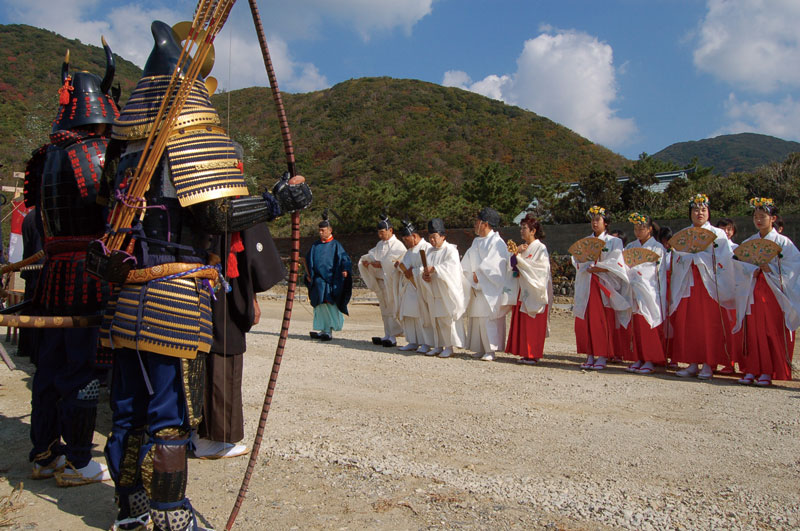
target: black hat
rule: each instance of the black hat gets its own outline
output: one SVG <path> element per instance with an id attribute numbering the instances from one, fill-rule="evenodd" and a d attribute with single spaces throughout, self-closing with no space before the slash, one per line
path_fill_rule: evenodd
<path id="1" fill-rule="evenodd" d="M 405 220 L 401 221 L 402 226 L 399 231 L 400 237 L 404 237 L 410 236 L 418 231 L 416 229 L 413 225 L 411 221 Z"/>
<path id="2" fill-rule="evenodd" d="M 332 226 L 331 225 L 329 221 L 328 210 L 329 209 L 325 209 L 322 214 L 321 216 L 321 220 L 318 225 L 319 228 L 328 227 Z"/>
<path id="3" fill-rule="evenodd" d="M 440 218 L 434 218 L 428 222 L 427 228 L 429 234 L 437 233 L 443 236 L 446 234 L 445 226 L 444 221 Z"/>
<path id="4" fill-rule="evenodd" d="M 389 219 L 388 214 L 384 212 L 380 216 L 380 220 L 377 224 L 377 230 L 385 230 L 392 229 L 392 225 Z"/>
<path id="5" fill-rule="evenodd" d="M 489 224 L 492 229 L 499 227 L 500 223 L 500 217 L 499 213 L 495 210 L 489 207 L 483 207 L 479 212 L 477 216 L 480 220 L 485 222 Z"/>
<path id="6" fill-rule="evenodd" d="M 97 75 L 87 72 L 77 72 L 70 76 L 69 69 L 69 50 L 62 65 L 61 78 L 63 84 L 59 91 L 59 111 L 52 125 L 52 133 L 61 130 L 67 130 L 86 125 L 101 124 L 112 124 L 119 114 L 119 110 L 113 98 L 108 94 L 112 84 L 115 71 L 115 61 L 110 48 L 103 37 L 102 41 L 106 57 L 106 71 L 102 79 Z"/>

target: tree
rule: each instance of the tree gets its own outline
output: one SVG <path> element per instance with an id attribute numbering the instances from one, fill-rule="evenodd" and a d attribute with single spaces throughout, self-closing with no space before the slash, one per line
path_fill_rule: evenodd
<path id="1" fill-rule="evenodd" d="M 523 192 L 523 180 L 518 172 L 511 172 L 504 166 L 496 162 L 492 162 L 483 167 L 478 173 L 464 182 L 462 186 L 461 195 L 466 202 L 481 206 L 489 206 L 497 210 L 506 221 L 516 216 L 528 202 Z"/>
<path id="2" fill-rule="evenodd" d="M 545 176 L 535 179 L 528 187 L 528 195 L 530 202 L 526 208 L 538 218 L 544 222 L 552 222 L 555 218 L 555 213 L 559 200 L 569 192 L 570 186 L 569 184 L 553 176 Z"/>
<path id="3" fill-rule="evenodd" d="M 579 223 L 587 220 L 586 214 L 591 205 L 598 205 L 604 207 L 609 214 L 617 214 L 622 206 L 621 196 L 622 188 L 615 175 L 609 171 L 594 171 L 579 180 L 578 187 L 572 189 L 558 201 L 555 220 L 560 223 Z"/>
<path id="4" fill-rule="evenodd" d="M 628 178 L 622 185 L 622 203 L 628 211 L 637 211 L 652 215 L 660 206 L 662 195 L 647 188 L 657 183 L 656 174 L 664 172 L 674 171 L 679 168 L 676 164 L 656 159 L 643 152 L 633 165 L 624 167 L 623 170 Z"/>

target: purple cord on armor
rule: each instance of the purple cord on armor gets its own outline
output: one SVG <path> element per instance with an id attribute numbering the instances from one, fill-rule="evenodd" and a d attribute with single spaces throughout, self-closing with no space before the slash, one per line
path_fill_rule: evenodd
<path id="1" fill-rule="evenodd" d="M 162 281 L 166 280 L 170 280 L 183 277 L 196 272 L 209 269 L 220 269 L 216 266 L 204 265 L 190 270 L 169 275 L 159 278 L 158 280 Z"/>
<path id="2" fill-rule="evenodd" d="M 214 291 L 213 287 L 208 279 L 203 279 L 203 282 L 207 290 L 209 291 L 210 295 L 214 301 L 217 301 L 217 298 L 214 292 Z"/>
<path id="3" fill-rule="evenodd" d="M 108 256 L 110 253 L 107 247 L 103 241 L 99 239 L 94 241 L 98 243 L 99 243 L 105 255 Z M 128 256 L 123 260 L 123 263 L 132 260 L 135 264 L 137 261 L 135 257 L 135 256 L 128 253 L 120 250 L 120 252 L 122 252 Z"/>
<path id="4" fill-rule="evenodd" d="M 166 205 L 161 205 L 139 206 L 139 204 L 147 202 L 144 197 L 132 197 L 124 194 L 119 190 L 115 190 L 115 199 L 121 202 L 126 206 L 130 208 L 142 210 L 150 209 L 154 208 L 163 210 L 167 213 L 166 217 L 167 223 L 167 242 L 171 242 L 171 226 L 169 214 Z M 138 204 L 132 204 L 127 200 L 134 200 L 138 202 Z"/>
<path id="5" fill-rule="evenodd" d="M 231 287 L 222 274 L 221 267 L 218 263 L 217 265 L 205 265 L 186 271 L 165 276 L 158 279 L 160 281 L 170 280 L 180 278 L 199 271 L 210 269 L 216 269 L 218 273 L 221 285 L 225 290 L 226 293 L 231 291 Z M 203 279 L 203 283 L 209 291 L 210 295 L 215 301 L 217 300 L 214 288 L 208 279 Z"/>

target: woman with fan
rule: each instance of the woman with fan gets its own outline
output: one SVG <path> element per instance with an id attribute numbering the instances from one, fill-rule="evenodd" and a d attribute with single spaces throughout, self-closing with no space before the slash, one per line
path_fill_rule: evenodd
<path id="1" fill-rule="evenodd" d="M 634 225 L 635 240 L 627 245 L 623 254 L 627 265 L 632 294 L 632 323 L 630 327 L 632 336 L 632 350 L 623 351 L 624 359 L 635 362 L 625 370 L 639 374 L 650 374 L 654 372 L 654 364 L 664 365 L 666 361 L 663 326 L 666 296 L 666 268 L 663 261 L 666 253 L 664 246 L 655 239 L 659 232 L 659 226 L 649 217 L 634 211 L 627 219 Z"/>
<path id="2" fill-rule="evenodd" d="M 750 206 L 754 208 L 753 221 L 758 232 L 746 240 L 736 249 L 738 290 L 737 295 L 737 332 L 743 328 L 743 352 L 736 357 L 741 370 L 746 373 L 739 383 L 767 386 L 774 380 L 791 380 L 791 361 L 795 339 L 794 332 L 800 325 L 800 254 L 790 239 L 778 233 L 773 226 L 777 215 L 777 208 L 772 199 L 757 197 L 750 200 Z"/>
<path id="3" fill-rule="evenodd" d="M 729 365 L 733 357 L 733 344 L 731 333 L 733 323 L 728 310 L 734 308 L 735 282 L 732 261 L 733 254 L 729 240 L 724 230 L 712 226 L 709 221 L 710 215 L 709 200 L 705 194 L 696 194 L 689 203 L 689 212 L 692 225 L 674 235 L 670 241 L 672 248 L 670 294 L 670 316 L 674 333 L 670 352 L 673 363 L 689 364 L 686 368 L 677 371 L 676 375 L 683 377 L 695 376 L 704 380 L 711 379 L 716 365 Z"/>
<path id="4" fill-rule="evenodd" d="M 543 242 L 544 234 L 540 222 L 529 212 L 520 223 L 520 234 L 525 243 L 519 246 L 509 239 L 509 250 L 512 254 L 509 260 L 509 266 L 518 280 L 516 303 L 512 310 L 512 315 L 506 351 L 520 357 L 519 362 L 523 364 L 535 365 L 543 355 L 545 338 L 549 336 L 549 315 L 553 299 L 552 281 L 549 254 Z"/>
<path id="5" fill-rule="evenodd" d="M 627 327 L 631 319 L 630 286 L 622 256 L 622 240 L 609 235 L 606 231 L 610 219 L 603 207 L 593 206 L 588 210 L 593 235 L 578 241 L 570 248 L 573 264 L 576 269 L 574 307 L 576 344 L 577 352 L 587 354 L 587 360 L 580 366 L 585 369 L 600 370 L 605 369 L 608 358 L 623 354 L 630 347 Z"/>

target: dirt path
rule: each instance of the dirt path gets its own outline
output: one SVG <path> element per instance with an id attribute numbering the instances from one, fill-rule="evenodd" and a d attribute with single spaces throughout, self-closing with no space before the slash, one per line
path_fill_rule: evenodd
<path id="1" fill-rule="evenodd" d="M 540 528 L 597 529 L 800 528 L 800 386 L 796 381 L 765 389 L 738 386 L 731 378 L 716 377 L 712 382 L 688 381 L 669 375 L 635 376 L 614 365 L 602 373 L 580 371 L 569 315 L 554 316 L 544 362 L 535 367 L 518 365 L 512 356 L 501 354 L 495 362 L 481 362 L 462 352 L 447 360 L 372 346 L 368 339 L 382 332 L 377 306 L 354 303 L 344 329 L 331 343 L 317 343 L 307 337 L 312 312 L 307 303 L 298 301 L 260 458 L 236 527 L 240 529 L 339 529 Z M 109 484 L 59 490 L 51 480 L 31 481 L 27 462 L 31 366 L 21 358 L 14 358 L 22 370 L 13 372 L 0 365 L 2 496 L 23 480 L 22 507 L 7 516 L 14 518 L 12 529 L 107 529 L 114 517 L 113 489 Z M 190 460 L 188 493 L 203 521 L 223 529 L 238 490 L 247 459 L 218 461 Z M 281 301 L 264 301 L 262 321 L 248 338 L 244 380 L 246 443 L 253 439 L 280 326 Z M 103 407 L 95 439 L 99 456 L 110 425 L 110 412 Z"/>

